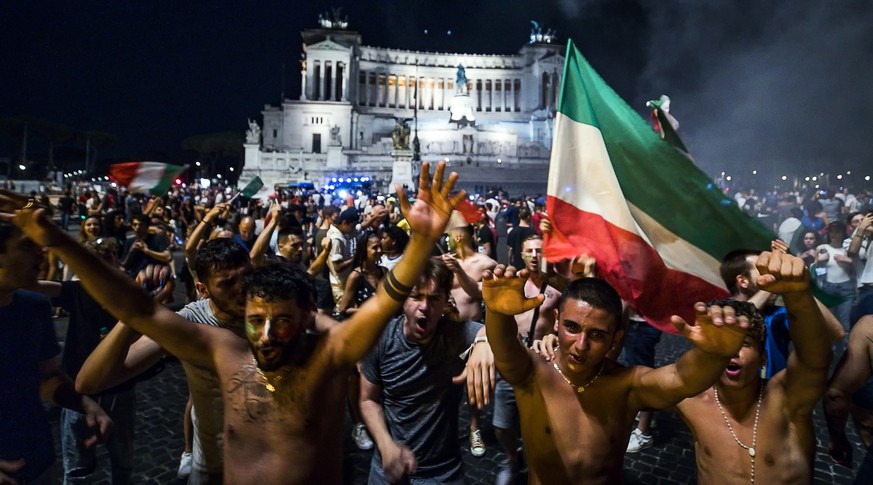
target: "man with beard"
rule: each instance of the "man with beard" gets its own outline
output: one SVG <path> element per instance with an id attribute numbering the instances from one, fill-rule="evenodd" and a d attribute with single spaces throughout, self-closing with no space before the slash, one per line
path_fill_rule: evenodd
<path id="1" fill-rule="evenodd" d="M 694 436 L 699 483 L 750 483 L 785 484 L 811 483 L 816 442 L 812 419 L 813 409 L 825 393 L 831 354 L 831 342 L 823 336 L 828 333 L 827 324 L 811 292 L 809 272 L 802 259 L 776 251 L 762 253 L 756 260 L 756 270 L 752 275 L 761 290 L 782 295 L 787 310 L 790 336 L 795 350 L 788 356 L 786 369 L 778 372 L 767 381 L 760 376 L 769 354 L 765 352 L 763 331 L 751 331 L 739 351 L 734 354 L 715 385 L 696 396 L 682 401 L 677 408 Z M 755 308 L 748 304 L 742 309 L 739 302 L 725 301 L 725 308 L 736 307 L 736 314 L 756 314 Z M 762 324 L 760 316 L 754 316 L 754 328 Z"/>
<path id="2" fill-rule="evenodd" d="M 76 271 L 87 290 L 114 315 L 137 330 L 147 334 L 173 354 L 192 365 L 215 369 L 224 395 L 225 423 L 225 455 L 224 478 L 228 484 L 253 484 L 340 483 L 342 479 L 341 427 L 347 380 L 356 362 L 365 356 L 379 336 L 391 315 L 399 309 L 421 272 L 450 215 L 466 194 L 449 195 L 458 176 L 453 173 L 443 186 L 444 163 L 439 164 L 431 184 L 428 180 L 429 166 L 423 162 L 416 202 L 410 206 L 404 190 L 398 189 L 405 214 L 414 233 L 404 259 L 386 277 L 377 292 L 352 318 L 320 335 L 312 335 L 316 311 L 309 276 L 290 265 L 278 264 L 256 269 L 246 277 L 246 343 L 228 330 L 193 324 L 168 309 L 154 303 L 127 278 L 103 264 L 53 224 L 42 210 L 25 209 L 28 200 L 10 192 L 0 192 L 0 210 L 36 242 L 53 250 Z"/>
<path id="3" fill-rule="evenodd" d="M 251 270 L 249 255 L 243 247 L 230 239 L 214 239 L 202 245 L 195 255 L 194 268 L 199 277 L 196 286 L 202 298 L 185 306 L 177 313 L 190 322 L 228 329 L 241 339 L 245 338 L 244 321 L 245 301 L 242 283 L 246 273 Z M 194 484 L 221 483 L 223 467 L 222 448 L 223 410 L 220 386 L 213 368 L 195 365 L 183 360 L 193 407 L 191 412 L 194 442 L 189 483 Z M 117 325 L 98 346 L 84 364 L 77 378 L 77 388 L 88 393 L 96 393 L 115 386 L 147 370 L 165 355 L 165 350 L 154 340 L 137 332 L 125 325 Z"/>

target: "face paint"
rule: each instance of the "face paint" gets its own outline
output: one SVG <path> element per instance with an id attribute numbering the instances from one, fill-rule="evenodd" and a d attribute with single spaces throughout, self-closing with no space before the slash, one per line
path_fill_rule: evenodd
<path id="1" fill-rule="evenodd" d="M 257 331 L 254 325 L 250 322 L 246 322 L 246 331 L 247 335 L 251 336 L 255 335 Z"/>

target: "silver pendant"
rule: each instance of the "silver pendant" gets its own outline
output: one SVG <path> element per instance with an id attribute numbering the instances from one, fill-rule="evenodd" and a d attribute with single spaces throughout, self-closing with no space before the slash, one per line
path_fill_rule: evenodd
<path id="1" fill-rule="evenodd" d="M 749 449 L 748 447 L 748 452 L 751 457 L 753 457 L 756 455 L 756 451 L 754 447 L 750 447 Z"/>

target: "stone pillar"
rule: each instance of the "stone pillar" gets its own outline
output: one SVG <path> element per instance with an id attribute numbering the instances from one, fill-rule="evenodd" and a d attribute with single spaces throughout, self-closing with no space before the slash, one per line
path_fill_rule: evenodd
<path id="1" fill-rule="evenodd" d="M 330 63 L 329 64 L 331 74 L 330 78 L 329 95 L 328 101 L 336 101 L 336 80 L 337 82 L 336 76 L 337 74 L 336 63 L 332 61 L 327 61 L 326 64 Z"/>
<path id="2" fill-rule="evenodd" d="M 510 79 L 510 111 L 514 112 L 515 110 L 516 112 L 516 104 L 515 102 L 516 98 L 515 83 L 515 79 Z"/>
<path id="3" fill-rule="evenodd" d="M 449 99 L 450 95 L 448 88 L 448 78 L 442 78 L 443 86 L 441 108 L 444 110 L 449 109 L 449 103 L 447 103 L 447 99 Z"/>
<path id="4" fill-rule="evenodd" d="M 301 71 L 301 89 L 300 100 L 307 100 L 307 95 L 306 91 L 307 87 L 307 80 L 308 72 L 305 66 Z"/>
<path id="5" fill-rule="evenodd" d="M 369 106 L 369 72 L 363 70 L 362 72 L 364 76 L 364 80 L 363 97 L 362 96 L 364 106 Z"/>
<path id="6" fill-rule="evenodd" d="M 491 86 L 489 92 L 489 109 L 493 112 L 495 111 L 494 100 L 494 94 L 496 81 L 492 79 L 490 85 Z"/>
<path id="7" fill-rule="evenodd" d="M 321 67 L 319 79 L 319 93 L 318 100 L 324 100 L 326 96 L 325 95 L 325 84 L 326 72 L 327 62 L 323 62 Z"/>
<path id="8" fill-rule="evenodd" d="M 500 82 L 501 92 L 500 91 L 501 107 L 501 112 L 506 112 L 508 104 L 507 97 L 506 80 L 501 78 Z"/>
<path id="9" fill-rule="evenodd" d="M 349 99 L 348 93 L 349 65 L 345 63 L 338 63 L 338 65 L 342 67 L 342 71 L 341 90 L 342 90 L 341 97 L 341 101 L 348 101 Z"/>

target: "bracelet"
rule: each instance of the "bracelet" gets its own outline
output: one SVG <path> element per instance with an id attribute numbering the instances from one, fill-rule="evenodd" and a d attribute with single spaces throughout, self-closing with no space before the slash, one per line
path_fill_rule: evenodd
<path id="1" fill-rule="evenodd" d="M 463 360 L 467 360 L 470 356 L 476 344 L 481 342 L 488 343 L 487 336 L 482 336 L 477 336 L 474 340 L 472 344 L 463 352 L 459 354 L 459 358 Z"/>
<path id="2" fill-rule="evenodd" d="M 474 340 L 473 345 L 477 344 L 478 343 L 488 343 L 488 340 L 486 335 L 481 335 L 483 336 L 477 336 Z"/>
<path id="3" fill-rule="evenodd" d="M 412 286 L 405 285 L 399 282 L 394 274 L 393 269 L 387 273 L 387 278 L 391 285 L 399 291 L 407 294 L 412 291 Z"/>

